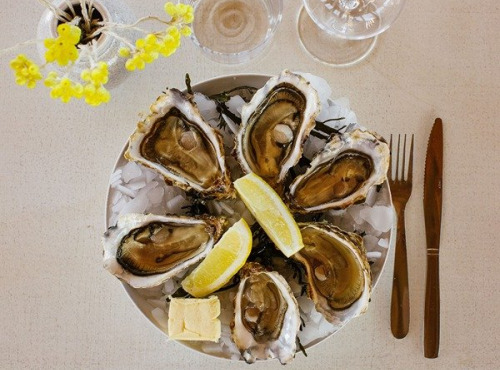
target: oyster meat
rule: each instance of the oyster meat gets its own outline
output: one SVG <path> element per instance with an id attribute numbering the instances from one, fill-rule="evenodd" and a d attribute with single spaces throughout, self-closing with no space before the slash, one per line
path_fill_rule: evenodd
<path id="1" fill-rule="evenodd" d="M 283 277 L 276 272 L 266 271 L 259 263 L 252 262 L 245 265 L 240 272 L 241 280 L 234 301 L 235 311 L 234 320 L 232 324 L 232 338 L 247 363 L 252 363 L 259 359 L 278 358 L 283 365 L 293 360 L 296 350 L 296 339 L 300 324 L 299 308 L 296 300 L 289 286 Z"/>
<path id="2" fill-rule="evenodd" d="M 317 311 L 321 313 L 327 321 L 336 325 L 341 325 L 349 319 L 357 316 L 366 311 L 371 293 L 371 273 L 370 268 L 363 245 L 363 239 L 357 234 L 344 231 L 337 227 L 326 223 L 299 223 L 305 247 L 292 256 L 306 268 L 308 287 L 308 295 L 314 301 Z"/>
<path id="3" fill-rule="evenodd" d="M 241 116 L 242 120 L 239 132 L 236 139 L 236 155 L 244 173 L 254 172 L 275 188 L 280 188 L 289 170 L 298 162 L 301 157 L 304 143 L 315 124 L 315 118 L 320 112 L 320 102 L 316 90 L 302 77 L 285 69 L 279 76 L 269 79 L 265 86 L 257 91 L 250 102 L 243 106 Z"/>
<path id="4" fill-rule="evenodd" d="M 287 196 L 288 204 L 293 211 L 302 213 L 319 212 L 331 209 L 344 209 L 353 204 L 364 201 L 371 187 L 383 183 L 386 179 L 390 158 L 389 147 L 383 139 L 374 133 L 357 129 L 351 132 L 333 137 L 320 152 L 316 154 L 306 172 L 295 179 L 290 186 Z"/>
<path id="5" fill-rule="evenodd" d="M 203 195 L 218 198 L 234 197 L 234 191 L 232 187 L 228 169 L 225 162 L 222 136 L 206 123 L 201 116 L 196 105 L 180 91 L 176 89 L 168 89 L 151 107 L 151 114 L 143 121 L 138 123 L 136 130 L 129 139 L 129 145 L 125 155 L 127 159 L 136 161 L 157 171 L 165 178 L 166 182 L 174 184 L 185 190 L 195 190 Z"/>
<path id="6" fill-rule="evenodd" d="M 204 258 L 212 248 L 222 231 L 224 220 L 212 217 L 204 219 L 197 219 L 188 217 L 135 214 L 128 214 L 120 217 L 116 226 L 109 228 L 102 240 L 104 252 L 104 267 L 119 278 L 136 288 L 143 288 L 156 286 Z"/>

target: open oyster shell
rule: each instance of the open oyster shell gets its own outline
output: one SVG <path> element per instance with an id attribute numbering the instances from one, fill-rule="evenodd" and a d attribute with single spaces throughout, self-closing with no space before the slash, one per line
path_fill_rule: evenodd
<path id="1" fill-rule="evenodd" d="M 307 171 L 295 179 L 290 186 L 287 196 L 287 202 L 292 210 L 300 213 L 319 212 L 331 209 L 344 209 L 353 204 L 364 201 L 371 187 L 382 183 L 386 180 L 390 157 L 390 152 L 387 144 L 381 137 L 374 133 L 358 129 L 345 134 L 333 136 L 321 151 L 315 155 Z"/>
<path id="2" fill-rule="evenodd" d="M 235 149 L 238 161 L 245 173 L 254 172 L 275 188 L 280 188 L 290 168 L 297 164 L 302 154 L 303 145 L 315 123 L 315 118 L 320 112 L 320 102 L 316 90 L 302 77 L 285 69 L 279 76 L 269 79 L 265 86 L 257 91 L 250 102 L 243 106 L 241 116 L 242 120 L 240 130 L 237 136 Z"/>
<path id="3" fill-rule="evenodd" d="M 159 172 L 165 179 L 166 183 L 171 183 L 187 191 L 194 190 L 205 196 L 220 198 L 235 197 L 224 155 L 224 148 L 221 135 L 205 122 L 193 102 L 177 89 L 168 89 L 151 107 L 151 114 L 143 121 L 138 123 L 136 130 L 129 139 L 129 145 L 124 158 L 136 161 Z"/>
<path id="4" fill-rule="evenodd" d="M 327 223 L 299 223 L 305 247 L 291 257 L 296 260 L 304 266 L 306 270 L 308 286 L 308 295 L 314 301 L 316 309 L 324 316 L 326 320 L 336 325 L 341 325 L 349 319 L 357 316 L 366 311 L 371 293 L 371 271 L 363 244 L 363 239 L 357 234 L 344 231 L 337 227 Z"/>
<path id="5" fill-rule="evenodd" d="M 162 216 L 150 214 L 127 214 L 120 217 L 116 226 L 110 227 L 103 237 L 102 242 L 104 253 L 104 267 L 113 274 L 135 288 L 143 288 L 156 286 L 189 267 L 206 256 L 220 236 L 225 220 L 220 218 L 211 217 L 204 219 L 199 219 L 177 216 Z"/>
<path id="6" fill-rule="evenodd" d="M 252 363 L 259 359 L 278 358 L 283 365 L 293 360 L 296 350 L 296 339 L 300 324 L 300 318 L 298 304 L 286 280 L 276 272 L 266 271 L 260 264 L 252 262 L 245 265 L 240 272 L 241 279 L 237 293 L 234 300 L 235 314 L 232 325 L 232 338 L 247 363 Z"/>

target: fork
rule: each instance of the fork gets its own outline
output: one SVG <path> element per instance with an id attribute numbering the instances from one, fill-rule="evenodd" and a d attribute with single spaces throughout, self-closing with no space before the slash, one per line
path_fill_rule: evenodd
<path id="1" fill-rule="evenodd" d="M 407 335 L 409 327 L 409 318 L 410 314 L 409 299 L 407 256 L 405 228 L 405 208 L 408 200 L 411 194 L 412 186 L 413 158 L 413 149 L 414 135 L 411 136 L 411 142 L 409 150 L 408 173 L 405 181 L 405 168 L 407 151 L 406 148 L 406 133 L 404 136 L 404 141 L 402 154 L 400 150 L 401 135 L 398 136 L 397 150 L 395 154 L 396 160 L 396 169 L 394 177 L 392 175 L 392 164 L 393 142 L 391 133 L 390 142 L 391 159 L 389 166 L 389 181 L 393 202 L 397 217 L 397 230 L 395 256 L 391 306 L 391 330 L 395 338 L 403 338 Z M 400 170 L 400 159 L 402 157 L 401 173 Z"/>

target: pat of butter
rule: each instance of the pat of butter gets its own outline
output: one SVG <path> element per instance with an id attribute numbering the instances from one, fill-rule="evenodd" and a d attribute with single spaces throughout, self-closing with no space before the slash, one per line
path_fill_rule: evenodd
<path id="1" fill-rule="evenodd" d="M 171 339 L 191 341 L 210 341 L 217 342 L 221 335 L 221 323 L 218 318 L 220 314 L 220 301 L 215 295 L 205 299 L 185 298 L 174 298 L 170 301 L 168 324 L 168 334 Z"/>

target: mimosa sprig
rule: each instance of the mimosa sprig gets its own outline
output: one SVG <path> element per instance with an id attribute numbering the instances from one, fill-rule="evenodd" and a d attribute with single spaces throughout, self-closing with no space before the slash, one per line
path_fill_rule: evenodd
<path id="1" fill-rule="evenodd" d="M 189 25 L 193 20 L 193 7 L 183 4 L 165 3 L 164 10 L 169 19 L 152 16 L 142 17 L 132 24 L 123 24 L 103 21 L 95 9 L 93 0 L 80 0 L 80 12 L 76 11 L 70 0 L 65 0 L 68 7 L 66 12 L 56 8 L 46 0 L 39 0 L 52 11 L 60 23 L 57 28 L 57 37 L 43 40 L 33 40 L 21 43 L 11 48 L 3 50 L 0 55 L 18 48 L 42 41 L 45 48 L 45 62 L 39 65 L 22 53 L 18 55 L 10 62 L 17 84 L 33 89 L 41 79 L 50 90 L 50 96 L 66 103 L 73 99 L 84 99 L 88 105 L 97 106 L 110 100 L 111 96 L 105 86 L 109 80 L 108 64 L 97 57 L 96 50 L 96 40 L 103 35 L 114 38 L 123 44 L 118 53 L 120 57 L 126 58 L 125 67 L 128 71 L 141 70 L 161 56 L 169 57 L 180 47 L 182 36 L 188 36 L 192 33 Z M 70 75 L 76 64 L 84 62 L 88 65 L 75 79 Z M 133 41 L 123 35 L 124 30 L 138 31 L 144 36 Z M 152 32 L 142 27 L 145 22 L 159 24 L 161 28 Z M 60 72 L 45 72 L 50 64 L 58 64 Z"/>

